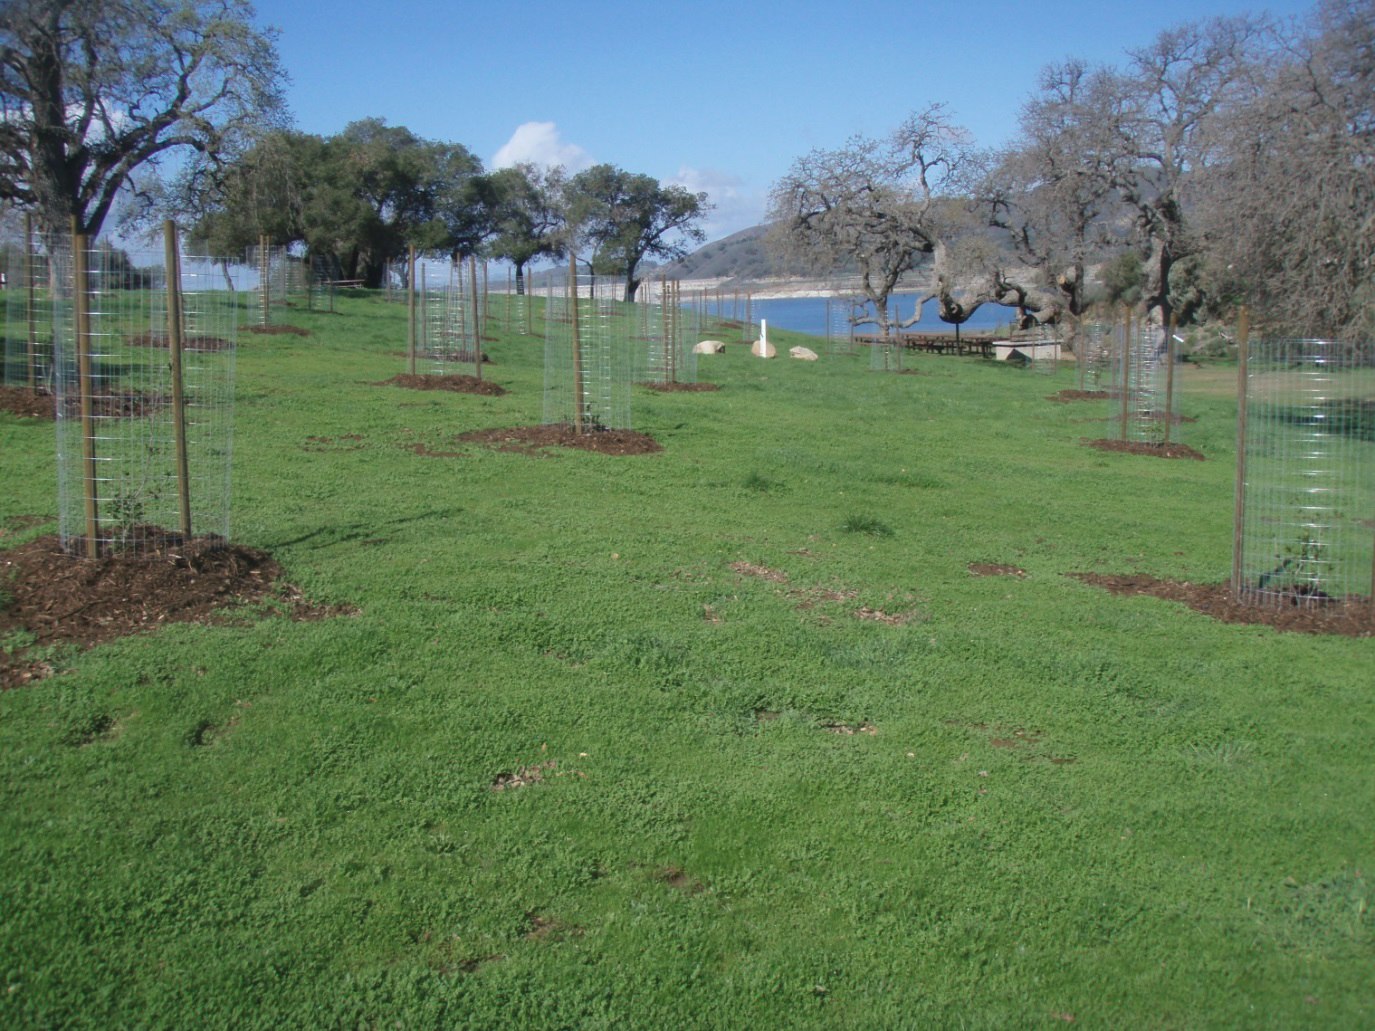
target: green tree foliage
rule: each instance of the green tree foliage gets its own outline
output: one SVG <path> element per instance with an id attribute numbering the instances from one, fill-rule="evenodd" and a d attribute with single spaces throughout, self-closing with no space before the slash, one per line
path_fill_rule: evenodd
<path id="1" fill-rule="evenodd" d="M 636 274 L 645 257 L 672 260 L 685 256 L 688 242 L 700 242 L 706 238 L 699 223 L 709 210 L 706 193 L 693 193 L 680 186 L 663 186 L 651 176 L 627 172 L 609 164 L 600 164 L 572 176 L 565 190 L 565 210 L 569 229 L 594 270 L 624 276 L 625 301 L 633 301 L 641 281 Z"/>
<path id="2" fill-rule="evenodd" d="M 0 5 L 0 198 L 34 210 L 47 231 L 63 230 L 74 216 L 81 232 L 97 235 L 120 193 L 171 151 L 189 152 L 201 163 L 213 166 L 243 151 L 261 130 L 281 118 L 280 71 L 272 34 L 253 27 L 253 7 L 245 0 L 5 0 Z"/>
<path id="3" fill-rule="evenodd" d="M 508 260 L 514 264 L 517 293 L 525 293 L 524 270 L 528 264 L 540 257 L 560 257 L 565 251 L 565 218 L 561 200 L 566 179 L 562 168 L 543 170 L 531 164 L 522 164 L 498 170 L 484 177 L 483 188 L 494 234 L 488 248 L 491 256 Z"/>
<path id="4" fill-rule="evenodd" d="M 388 126 L 378 118 L 352 122 L 340 134 L 328 138 L 281 132 L 264 140 L 215 183 L 211 193 L 195 189 L 186 204 L 203 206 L 193 233 L 219 255 L 235 256 L 265 233 L 277 244 L 303 243 L 313 255 L 336 263 L 343 277 L 379 286 L 387 262 L 403 256 L 409 247 L 461 257 L 476 252 L 491 231 L 480 185 L 481 163 L 465 146 L 424 140 L 405 128 Z"/>

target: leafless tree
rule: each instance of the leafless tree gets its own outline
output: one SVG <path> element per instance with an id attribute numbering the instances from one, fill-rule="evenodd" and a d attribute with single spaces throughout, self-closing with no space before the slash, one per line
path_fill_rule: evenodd
<path id="1" fill-rule="evenodd" d="M 892 319 L 888 300 L 904 277 L 933 255 L 942 241 L 942 221 L 948 210 L 940 195 L 960 189 L 974 148 L 968 133 L 951 121 L 942 105 L 936 104 L 913 114 L 886 138 L 854 137 L 838 150 L 817 149 L 795 161 L 787 174 L 772 189 L 768 217 L 772 225 L 766 244 L 776 255 L 821 273 L 857 270 L 864 297 L 875 307 L 883 335 L 889 335 L 895 325 L 910 324 L 920 317 L 920 304 L 909 322 Z"/>
<path id="2" fill-rule="evenodd" d="M 1103 127 L 1094 116 L 1103 101 L 1100 94 L 1111 86 L 1110 76 L 1093 73 L 1082 61 L 1070 60 L 1043 70 L 1037 92 L 1021 111 L 1018 137 L 993 163 L 976 190 L 976 203 L 990 226 L 1001 231 L 1010 257 L 1022 266 L 1021 274 L 1011 275 L 1004 269 L 993 270 L 993 299 L 1018 309 L 1020 323 L 1064 321 L 1073 334 L 1090 301 L 1089 266 L 1103 251 L 1124 211 L 1112 186 L 1110 151 L 1101 135 Z"/>
<path id="3" fill-rule="evenodd" d="M 1200 222 L 1207 250 L 1208 268 L 1216 289 L 1233 300 L 1253 304 L 1269 329 L 1301 335 L 1369 334 L 1375 331 L 1375 0 L 1322 0 L 1307 25 L 1279 33 L 1263 91 L 1249 104 L 1232 111 L 1215 126 L 1215 145 L 1222 157 L 1201 176 Z"/>

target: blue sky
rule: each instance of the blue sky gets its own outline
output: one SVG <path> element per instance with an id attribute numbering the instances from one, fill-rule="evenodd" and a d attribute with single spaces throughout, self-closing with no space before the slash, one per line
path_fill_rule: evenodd
<path id="1" fill-rule="evenodd" d="M 580 3 L 417 0 L 393 7 L 377 0 L 258 0 L 258 22 L 280 29 L 279 52 L 291 79 L 288 102 L 298 130 L 329 136 L 354 119 L 377 116 L 429 139 L 465 144 L 489 166 L 512 159 L 558 161 L 574 168 L 601 161 L 709 193 L 716 207 L 705 229 L 715 239 L 760 220 L 771 184 L 811 148 L 839 146 L 853 133 L 882 134 L 911 112 L 941 100 L 984 147 L 1007 143 L 1042 66 L 1070 56 L 1111 64 L 1167 27 L 1189 20 L 1263 10 L 1283 19 L 1310 11 L 1308 0 L 1155 0 L 1149 3 L 1096 0 L 945 2 L 883 0 L 778 2 Z"/>

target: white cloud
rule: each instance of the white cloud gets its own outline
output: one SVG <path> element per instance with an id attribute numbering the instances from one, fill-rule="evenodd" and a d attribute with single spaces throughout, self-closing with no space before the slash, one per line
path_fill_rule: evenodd
<path id="1" fill-rule="evenodd" d="M 762 192 L 748 188 L 747 184 L 737 176 L 714 169 L 698 169 L 682 165 L 676 175 L 667 181 L 667 185 L 678 185 L 694 193 L 705 192 L 713 208 L 702 224 L 709 240 L 717 239 L 760 223 L 764 219 L 765 197 Z"/>
<path id="2" fill-rule="evenodd" d="M 547 168 L 561 165 L 570 172 L 576 172 L 591 166 L 594 162 L 590 154 L 580 146 L 563 140 L 555 122 L 526 122 L 518 127 L 507 142 L 494 155 L 490 166 L 496 169 L 508 167 L 521 163 L 528 163 Z"/>

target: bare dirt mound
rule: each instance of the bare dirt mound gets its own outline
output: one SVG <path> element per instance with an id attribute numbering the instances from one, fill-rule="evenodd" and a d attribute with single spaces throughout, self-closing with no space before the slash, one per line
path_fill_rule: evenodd
<path id="1" fill-rule="evenodd" d="M 282 612 L 297 620 L 325 618 L 352 610 L 311 605 L 294 586 L 280 581 L 281 568 L 266 552 L 208 537 L 183 538 L 177 533 L 142 527 L 143 554 L 117 553 L 90 560 L 64 552 L 56 535 L 48 535 L 0 553 L 0 640 L 22 640 L 22 646 L 0 650 L 0 689 L 15 687 L 51 675 L 53 667 L 33 653 L 56 646 L 83 648 L 174 622 L 212 623 L 223 619 L 225 607 L 257 605 Z"/>
<path id="2" fill-rule="evenodd" d="M 1173 459 L 1190 459 L 1200 461 L 1206 460 L 1203 454 L 1183 444 L 1117 440 L 1105 439 L 1084 440 L 1083 445 L 1104 451 L 1126 453 Z"/>
<path id="3" fill-rule="evenodd" d="M 686 392 L 713 392 L 719 390 L 719 385 L 714 383 L 643 382 L 638 385 L 657 392 L 665 393 Z"/>
<path id="4" fill-rule="evenodd" d="M 554 447 L 572 448 L 610 455 L 626 456 L 656 453 L 663 450 L 661 445 L 647 434 L 621 429 L 600 429 L 579 434 L 568 424 L 545 425 L 471 431 L 453 438 L 458 441 L 477 443 L 502 451 L 536 454 L 543 448 Z"/>
<path id="5" fill-rule="evenodd" d="M 1375 636 L 1375 606 L 1366 598 L 1352 598 L 1344 600 L 1294 597 L 1289 603 L 1273 606 L 1256 605 L 1236 597 L 1227 584 L 1199 584 L 1161 580 L 1144 574 L 1112 575 L 1089 573 L 1070 573 L 1071 577 L 1118 595 L 1145 595 L 1181 603 L 1222 622 L 1269 625 L 1280 631 L 1360 637 Z"/>
<path id="6" fill-rule="evenodd" d="M 1116 392 L 1097 390 L 1091 391 L 1072 389 L 1064 389 L 1052 395 L 1048 395 L 1046 399 L 1056 403 L 1066 404 L 1077 401 L 1087 401 L 1111 399 L 1120 396 Z"/>
<path id="7" fill-rule="evenodd" d="M 98 395 L 92 398 L 92 416 L 107 418 L 141 418 L 155 413 L 169 406 L 172 400 L 165 395 L 134 391 L 125 391 Z M 35 418 L 52 421 L 56 419 L 57 403 L 55 395 L 44 390 L 32 391 L 25 388 L 0 387 L 0 409 L 23 418 Z M 76 419 L 80 414 L 78 398 L 69 397 L 64 400 L 64 415 Z"/>
<path id="8" fill-rule="evenodd" d="M 307 337 L 311 335 L 311 331 L 302 327 L 282 324 L 274 324 L 262 325 L 258 324 L 244 327 L 248 332 L 260 335 L 292 335 Z"/>
<path id="9" fill-rule="evenodd" d="M 56 419 L 56 404 L 54 395 L 46 391 L 4 386 L 0 386 L 0 410 L 22 418 L 34 418 L 52 420 Z"/>
<path id="10" fill-rule="evenodd" d="M 446 391 L 489 396 L 500 396 L 505 394 L 506 390 L 496 383 L 465 374 L 422 375 L 418 374 L 400 374 L 378 384 L 398 386 L 408 389 L 432 391 Z"/>

